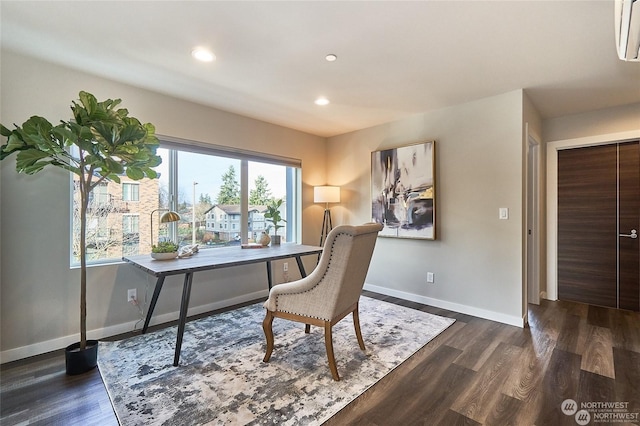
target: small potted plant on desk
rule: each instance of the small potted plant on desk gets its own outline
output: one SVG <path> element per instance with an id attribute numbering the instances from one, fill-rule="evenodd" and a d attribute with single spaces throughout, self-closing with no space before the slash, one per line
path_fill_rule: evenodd
<path id="1" fill-rule="evenodd" d="M 285 226 L 278 223 L 282 222 L 286 223 L 286 220 L 282 218 L 280 212 L 280 208 L 283 202 L 283 199 L 274 200 L 274 199 L 266 206 L 267 210 L 264 216 L 266 220 L 272 223 L 274 230 L 274 234 L 271 238 L 272 245 L 279 245 L 281 241 L 281 237 L 277 233 L 278 229 Z"/>
<path id="2" fill-rule="evenodd" d="M 178 245 L 170 241 L 163 241 L 165 242 L 160 242 L 156 245 L 152 246 L 152 250 L 151 257 L 156 260 L 167 260 L 176 258 L 178 255 Z"/>

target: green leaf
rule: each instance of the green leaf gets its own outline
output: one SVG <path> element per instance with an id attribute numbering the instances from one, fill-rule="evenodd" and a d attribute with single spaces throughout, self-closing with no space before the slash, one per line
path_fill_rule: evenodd
<path id="1" fill-rule="evenodd" d="M 144 138 L 146 134 L 146 130 L 140 126 L 139 122 L 138 125 L 128 125 L 124 127 L 120 133 L 120 142 L 136 141 L 140 140 Z"/>
<path id="2" fill-rule="evenodd" d="M 27 135 L 34 136 L 41 136 L 45 135 L 52 129 L 53 125 L 49 121 L 42 117 L 37 116 L 33 116 L 23 123 L 22 128 Z"/>
<path id="3" fill-rule="evenodd" d="M 148 162 L 147 163 L 148 167 L 155 167 L 159 166 L 162 162 L 162 160 L 161 156 L 155 155 L 154 155 L 150 157 Z"/>
<path id="4" fill-rule="evenodd" d="M 136 180 L 140 180 L 144 178 L 145 176 L 144 172 L 140 169 L 135 167 L 128 167 L 126 171 L 126 175 L 131 179 Z"/>
<path id="5" fill-rule="evenodd" d="M 120 174 L 124 173 L 125 169 L 124 169 L 123 165 L 111 158 L 105 158 L 104 161 L 103 165 L 104 169 L 108 171 L 109 173 L 107 174 Z"/>
<path id="6" fill-rule="evenodd" d="M 118 146 L 115 152 L 115 153 L 119 155 L 130 154 L 137 154 L 140 150 L 137 146 L 131 145 L 120 145 L 122 146 Z"/>
<path id="7" fill-rule="evenodd" d="M 7 140 L 7 144 L 3 146 L 2 151 L 9 154 L 14 151 L 29 148 L 20 137 L 19 133 L 12 133 Z"/>
<path id="8" fill-rule="evenodd" d="M 63 144 L 65 145 L 69 144 L 66 142 L 68 141 L 72 143 L 77 139 L 77 135 L 69 129 L 61 126 L 57 126 L 51 129 L 51 133 L 60 141 L 63 141 Z"/>
<path id="9" fill-rule="evenodd" d="M 40 161 L 50 157 L 48 153 L 35 149 L 28 149 L 19 152 L 16 161 L 16 170 L 23 173 L 32 174 L 36 173 L 42 170 L 51 161 Z"/>
<path id="10" fill-rule="evenodd" d="M 4 126 L 5 125 L 0 124 L 0 135 L 7 137 L 9 137 L 11 133 L 11 130 L 10 130 Z"/>
<path id="11" fill-rule="evenodd" d="M 158 173 L 154 170 L 150 168 L 145 168 L 144 171 L 145 174 L 148 178 L 153 179 L 157 178 L 158 177 Z"/>

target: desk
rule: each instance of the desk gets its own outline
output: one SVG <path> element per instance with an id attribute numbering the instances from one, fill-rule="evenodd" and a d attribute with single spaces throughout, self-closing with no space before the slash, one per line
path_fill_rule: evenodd
<path id="1" fill-rule="evenodd" d="M 300 256 L 311 255 L 319 255 L 322 251 L 322 247 L 294 244 L 290 243 L 266 248 L 252 249 L 241 249 L 240 246 L 220 248 L 203 249 L 198 253 L 188 258 L 159 261 L 151 258 L 150 254 L 123 257 L 124 261 L 133 265 L 158 278 L 143 327 L 142 334 L 146 333 L 166 276 L 185 274 L 184 280 L 175 352 L 173 365 L 178 366 L 188 307 L 193 277 L 194 272 L 266 262 L 269 288 L 271 290 L 272 280 L 271 261 L 289 258 L 295 258 L 302 277 L 307 276 Z"/>

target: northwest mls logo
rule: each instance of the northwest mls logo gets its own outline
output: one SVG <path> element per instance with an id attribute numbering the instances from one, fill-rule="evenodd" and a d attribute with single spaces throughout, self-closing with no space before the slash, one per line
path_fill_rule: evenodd
<path id="1" fill-rule="evenodd" d="M 574 399 L 565 399 L 561 405 L 561 411 L 567 416 L 573 416 L 576 423 L 581 426 L 587 425 L 592 421 L 595 423 L 627 423 L 638 424 L 640 413 L 629 411 L 629 402 L 603 402 L 599 401 L 583 402 L 579 404 Z"/>
<path id="2" fill-rule="evenodd" d="M 561 405 L 561 409 L 564 414 L 568 416 L 573 416 L 577 424 L 581 426 L 587 425 L 591 420 L 591 416 L 589 412 L 584 409 L 578 410 L 578 405 L 576 401 L 572 399 L 565 399 Z"/>

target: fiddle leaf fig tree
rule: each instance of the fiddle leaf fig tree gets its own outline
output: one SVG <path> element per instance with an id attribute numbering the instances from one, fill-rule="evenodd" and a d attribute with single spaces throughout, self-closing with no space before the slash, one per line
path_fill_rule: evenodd
<path id="1" fill-rule="evenodd" d="M 91 191 L 105 180 L 120 182 L 120 176 L 126 174 L 130 179 L 157 178 L 157 173 L 152 169 L 161 163 L 161 158 L 156 153 L 159 143 L 155 133 L 155 128 L 151 123 L 142 124 L 137 118 L 129 117 L 127 108 L 118 108 L 121 99 L 110 99 L 100 102 L 91 94 L 81 90 L 79 94 L 79 102 L 73 101 L 71 107 L 74 119 L 54 125 L 41 116 L 33 116 L 12 131 L 0 123 L 0 134 L 8 139 L 0 148 L 0 161 L 17 152 L 16 169 L 18 173 L 35 174 L 49 166 L 59 167 L 77 175 L 78 187 L 80 198 L 80 262 L 81 266 L 80 293 L 80 349 L 84 350 L 86 346 L 86 233 L 87 209 Z"/>

